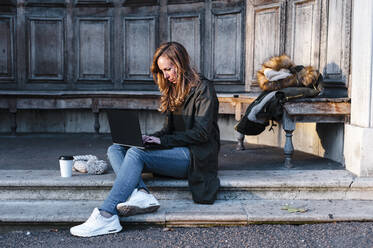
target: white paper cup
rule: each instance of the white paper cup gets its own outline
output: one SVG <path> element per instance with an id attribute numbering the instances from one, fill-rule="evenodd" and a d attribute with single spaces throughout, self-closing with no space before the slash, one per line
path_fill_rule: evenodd
<path id="1" fill-rule="evenodd" d="M 61 156 L 59 159 L 59 160 L 60 167 L 61 177 L 71 177 L 72 175 L 73 157 L 71 156 Z"/>

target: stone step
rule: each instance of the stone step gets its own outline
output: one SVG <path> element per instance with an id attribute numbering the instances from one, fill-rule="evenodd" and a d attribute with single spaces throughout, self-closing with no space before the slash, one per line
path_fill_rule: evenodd
<path id="1" fill-rule="evenodd" d="M 187 200 L 160 200 L 161 206 L 157 212 L 153 213 L 120 218 L 125 230 L 125 225 L 130 223 L 153 224 L 157 224 L 167 226 L 201 226 L 224 225 L 244 225 L 258 223 L 310 223 L 344 221 L 373 221 L 373 201 L 349 200 L 228 200 L 218 200 L 212 205 L 205 205 L 195 204 L 191 201 Z M 99 207 L 102 201 L 57 201 L 53 200 L 31 201 L 27 201 L 12 200 L 0 202 L 0 222 L 4 225 L 17 223 L 52 224 L 68 224 L 72 225 L 83 222 L 88 218 L 94 207 Z M 282 208 L 291 207 L 299 210 L 303 208 L 307 212 L 291 212 Z"/>
<path id="2" fill-rule="evenodd" d="M 218 195 L 218 200 L 287 200 L 291 199 L 298 200 L 373 200 L 373 178 L 359 178 L 344 170 L 299 170 L 286 169 L 282 170 L 225 170 L 219 171 L 221 186 Z M 115 175 L 111 173 L 102 175 L 91 175 L 75 173 L 72 178 L 60 178 L 58 170 L 0 170 L 0 200 L 4 201 L 13 200 L 93 200 L 104 200 L 113 183 Z M 161 200 L 191 200 L 191 194 L 186 180 L 177 180 L 166 178 L 154 178 L 149 174 L 144 176 L 145 181 L 154 195 Z"/>

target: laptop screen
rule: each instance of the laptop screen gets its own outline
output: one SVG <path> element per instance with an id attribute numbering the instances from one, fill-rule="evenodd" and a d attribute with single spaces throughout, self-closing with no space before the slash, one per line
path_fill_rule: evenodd
<path id="1" fill-rule="evenodd" d="M 143 148 L 142 135 L 140 126 L 139 122 L 138 113 L 136 110 L 125 110 L 119 109 L 121 110 L 108 110 L 107 112 L 113 143 L 119 144 L 125 146 L 134 146 L 138 147 Z"/>

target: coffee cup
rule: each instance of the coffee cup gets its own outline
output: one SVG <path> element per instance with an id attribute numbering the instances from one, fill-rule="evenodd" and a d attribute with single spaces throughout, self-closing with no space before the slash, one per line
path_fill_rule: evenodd
<path id="1" fill-rule="evenodd" d="M 61 177 L 70 177 L 72 176 L 73 158 L 74 160 L 73 156 L 61 156 L 59 157 L 59 161 L 60 167 Z"/>

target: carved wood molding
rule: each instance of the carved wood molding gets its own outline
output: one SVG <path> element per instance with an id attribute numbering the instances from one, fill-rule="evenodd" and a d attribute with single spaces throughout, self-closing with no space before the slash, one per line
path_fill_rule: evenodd
<path id="1" fill-rule="evenodd" d="M 230 8 L 226 9 L 212 9 L 212 35 L 211 44 L 212 50 L 211 57 L 212 79 L 216 82 L 223 81 L 242 82 L 243 74 L 241 69 L 244 62 L 244 57 L 242 53 L 243 49 L 243 27 L 242 23 L 244 19 L 243 14 L 244 12 L 242 8 Z"/>
<path id="2" fill-rule="evenodd" d="M 123 49 L 123 62 L 124 66 L 122 72 L 123 80 L 145 80 L 152 81 L 152 75 L 150 71 L 150 67 L 153 54 L 156 48 L 157 35 L 155 31 L 157 26 L 158 18 L 157 16 L 145 16 L 141 17 L 127 17 L 123 18 L 123 35 L 122 39 Z M 139 58 L 141 58 L 141 63 L 138 62 Z M 138 57 L 138 61 L 134 59 Z"/>
<path id="3" fill-rule="evenodd" d="M 246 90 L 253 91 L 258 91 L 260 90 L 256 80 L 256 71 L 260 69 L 263 62 L 273 56 L 281 54 L 285 52 L 286 28 L 286 1 L 247 1 L 246 38 L 246 66 L 245 71 Z"/>
<path id="4" fill-rule="evenodd" d="M 44 81 L 63 81 L 65 78 L 65 17 L 55 17 L 51 18 L 43 17 L 37 17 L 29 16 L 27 19 L 27 29 L 28 45 L 27 49 L 28 61 L 27 66 L 28 80 L 29 82 Z M 44 45 L 49 38 L 57 42 L 50 42 L 48 46 Z M 50 70 L 46 71 L 47 66 Z M 51 55 L 55 55 L 55 58 Z M 49 52 L 53 51 L 53 53 Z"/>
<path id="5" fill-rule="evenodd" d="M 352 0 L 341 0 L 337 1 L 333 0 L 322 0 L 323 9 L 322 10 L 321 43 L 320 66 L 320 70 L 323 74 L 326 81 L 330 80 L 334 81 L 343 82 L 347 87 L 350 71 L 351 36 L 351 23 L 352 15 L 351 10 L 352 4 Z"/>
<path id="6" fill-rule="evenodd" d="M 0 2 L 0 6 L 15 6 L 17 5 L 16 0 L 1 0 Z"/>
<path id="7" fill-rule="evenodd" d="M 75 6 L 80 7 L 111 7 L 115 4 L 113 4 L 113 0 L 75 0 Z"/>
<path id="8" fill-rule="evenodd" d="M 191 58 L 192 63 L 193 63 L 199 73 L 200 72 L 203 76 L 203 66 L 204 62 L 202 54 L 203 41 L 202 36 L 203 38 L 202 29 L 203 31 L 204 21 L 203 14 L 199 12 L 195 13 L 185 14 L 173 14 L 168 16 L 168 28 L 167 26 L 168 34 L 168 41 L 176 41 L 182 44 L 187 50 Z"/>
<path id="9" fill-rule="evenodd" d="M 168 0 L 168 4 L 178 4 L 193 3 L 200 2 L 204 2 L 204 0 Z"/>
<path id="10" fill-rule="evenodd" d="M 14 83 L 16 70 L 15 69 L 16 65 L 15 64 L 15 51 L 14 47 L 15 33 L 15 17 L 10 15 L 0 15 L 0 36 L 2 41 L 2 45 L 6 45 L 1 47 L 2 51 L 2 59 L 0 65 L 1 68 L 0 73 L 0 84 L 3 81 L 9 82 L 10 81 Z M 6 61 L 4 65 L 4 57 Z"/>
<path id="11" fill-rule="evenodd" d="M 77 39 L 76 45 L 77 67 L 76 80 L 82 83 L 101 83 L 104 81 L 111 83 L 113 79 L 113 65 L 112 59 L 113 54 L 112 33 L 112 17 L 78 17 L 75 22 L 75 27 Z M 96 49 L 92 49 L 93 45 L 97 43 L 101 44 Z"/>
<path id="12" fill-rule="evenodd" d="M 125 2 L 124 0 L 123 6 L 146 6 L 159 5 L 159 0 L 126 0 Z"/>
<path id="13" fill-rule="evenodd" d="M 25 6 L 30 7 L 65 7 L 66 5 L 65 0 L 26 0 L 25 5 Z"/>
<path id="14" fill-rule="evenodd" d="M 309 65 L 319 68 L 320 62 L 320 47 L 321 27 L 320 29 L 321 21 L 321 0 L 290 0 L 288 4 L 287 41 L 288 39 L 286 50 L 288 54 L 296 64 Z"/>

